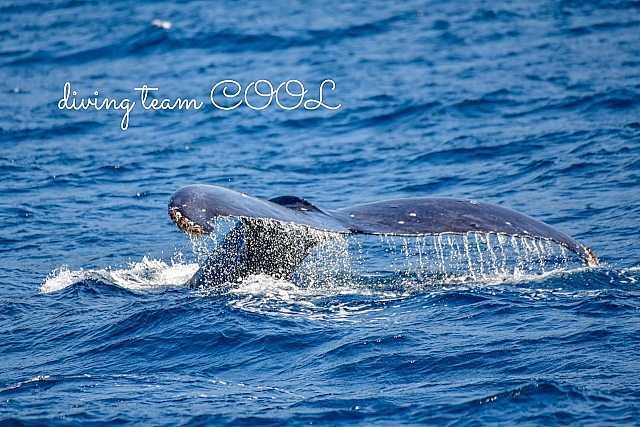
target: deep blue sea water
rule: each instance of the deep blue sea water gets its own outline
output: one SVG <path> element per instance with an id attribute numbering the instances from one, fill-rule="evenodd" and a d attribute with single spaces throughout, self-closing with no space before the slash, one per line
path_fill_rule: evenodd
<path id="1" fill-rule="evenodd" d="M 35 1 L 1 0 L 0 15 L 0 425 L 563 425 L 640 425 L 640 3 L 636 1 L 543 1 L 269 2 Z M 188 240 L 167 217 L 167 201 L 176 188 L 198 182 L 222 185 L 265 198 L 288 194 L 304 197 L 323 209 L 393 198 L 434 196 L 470 198 L 507 206 L 549 223 L 590 247 L 601 261 L 597 268 L 586 267 L 573 255 L 549 243 L 482 235 L 413 238 L 364 236 L 338 239 L 318 248 L 288 281 L 257 275 L 231 288 L 192 290 L 182 286 L 213 246 L 213 239 Z M 295 78 L 309 91 L 303 100 L 318 99 L 321 82 L 326 80 L 323 103 L 339 109 L 282 109 L 274 101 L 265 109 L 218 110 L 209 100 L 212 87 L 223 80 L 236 80 L 243 89 L 262 78 L 275 86 Z M 126 131 L 121 129 L 123 110 L 60 110 L 66 81 L 79 100 L 93 97 L 135 101 Z M 141 106 L 141 85 L 157 88 L 148 99 L 197 99 L 202 109 L 146 110 Z M 248 101 L 258 107 L 267 102 L 250 90 Z M 284 95 L 280 102 L 293 108 L 299 99 Z M 220 86 L 215 99 L 225 102 Z"/>

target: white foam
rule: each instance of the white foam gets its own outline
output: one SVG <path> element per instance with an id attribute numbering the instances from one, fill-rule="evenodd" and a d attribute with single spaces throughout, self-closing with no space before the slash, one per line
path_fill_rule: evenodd
<path id="1" fill-rule="evenodd" d="M 58 269 L 53 270 L 47 277 L 44 283 L 40 286 L 39 293 L 49 293 L 61 290 L 74 283 L 81 281 L 85 274 L 83 270 L 81 269 L 77 271 L 70 271 L 67 266 L 63 266 Z"/>
<path id="2" fill-rule="evenodd" d="M 360 322 L 356 315 L 365 313 L 382 311 L 381 307 L 376 306 L 369 300 L 372 292 L 353 283 L 344 283 L 339 287 L 331 285 L 327 286 L 305 286 L 282 279 L 275 279 L 269 276 L 261 274 L 250 276 L 230 289 L 225 294 L 229 305 L 240 310 L 266 315 L 285 316 L 303 316 L 309 320 L 318 320 L 349 321 Z M 359 295 L 366 298 L 348 302 L 342 300 L 332 300 L 338 295 Z M 396 295 L 381 295 L 374 295 L 375 302 L 397 298 Z M 200 290 L 203 295 L 208 296 L 209 292 L 205 290 Z"/>
<path id="3" fill-rule="evenodd" d="M 190 263 L 172 262 L 170 266 L 162 260 L 150 259 L 145 256 L 140 262 L 129 262 L 126 268 L 117 268 L 113 269 L 109 267 L 98 270 L 81 270 L 70 271 L 66 265 L 51 272 L 40 287 L 39 292 L 44 293 L 56 292 L 88 278 L 99 278 L 128 290 L 147 290 L 157 288 L 176 287 L 183 286 L 186 282 L 198 269 L 198 264 Z"/>
<path id="4" fill-rule="evenodd" d="M 585 269 L 578 258 L 571 262 L 563 248 L 545 241 L 533 242 L 527 239 L 482 234 L 425 236 L 417 238 L 397 236 L 374 236 L 355 238 L 336 235 L 328 239 L 324 234 L 317 237 L 319 244 L 289 279 L 281 279 L 261 274 L 218 288 L 200 288 L 195 293 L 203 297 L 222 298 L 228 306 L 248 312 L 279 316 L 302 316 L 310 320 L 327 320 L 344 322 L 379 321 L 380 303 L 399 301 L 416 295 L 451 290 L 494 286 L 506 283 L 510 285 L 527 284 L 524 294 L 532 299 L 544 299 L 558 294 L 562 290 L 544 289 L 544 282 L 551 277 Z M 198 263 L 183 261 L 182 254 L 177 253 L 169 264 L 161 260 L 144 257 L 140 262 L 130 262 L 126 267 L 71 271 L 66 267 L 55 270 L 48 276 L 40 288 L 41 293 L 55 292 L 86 279 L 103 281 L 127 289 L 137 291 L 183 286 L 198 269 Z M 207 258 L 219 239 L 236 222 L 224 222 L 216 233 L 192 241 L 192 254 L 201 263 Z M 281 245 L 294 249 L 295 245 Z M 531 282 L 539 284 L 532 289 Z"/>

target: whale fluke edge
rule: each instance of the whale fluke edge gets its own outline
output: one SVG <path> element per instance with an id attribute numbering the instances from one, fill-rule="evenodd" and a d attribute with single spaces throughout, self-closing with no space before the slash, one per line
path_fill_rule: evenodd
<path id="1" fill-rule="evenodd" d="M 213 222 L 220 218 L 235 218 L 240 221 L 225 237 L 206 262 L 189 282 L 190 286 L 215 285 L 240 279 L 254 273 L 265 273 L 280 277 L 290 275 L 318 243 L 341 234 L 361 234 L 415 236 L 446 234 L 464 234 L 478 232 L 552 241 L 574 252 L 589 266 L 596 266 L 598 261 L 592 251 L 569 236 L 540 221 L 518 212 L 498 205 L 470 200 L 443 198 L 409 198 L 389 200 L 324 211 L 302 198 L 294 196 L 284 196 L 266 200 L 224 187 L 206 184 L 194 184 L 179 189 L 171 197 L 169 203 L 169 215 L 182 232 L 198 235 L 214 232 Z"/>

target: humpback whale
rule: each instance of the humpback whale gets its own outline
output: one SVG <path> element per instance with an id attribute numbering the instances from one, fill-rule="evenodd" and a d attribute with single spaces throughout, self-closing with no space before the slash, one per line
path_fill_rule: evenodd
<path id="1" fill-rule="evenodd" d="M 214 286 L 236 282 L 252 274 L 264 273 L 276 277 L 289 277 L 316 245 L 340 235 L 359 234 L 414 236 L 436 235 L 445 233 L 462 234 L 480 232 L 552 241 L 574 252 L 589 266 L 596 266 L 598 261 L 592 251 L 569 236 L 540 221 L 518 212 L 498 205 L 471 200 L 444 198 L 410 198 L 387 200 L 331 210 L 321 210 L 305 199 L 295 196 L 282 196 L 267 200 L 224 187 L 205 184 L 194 184 L 179 189 L 171 196 L 168 207 L 170 217 L 182 232 L 197 236 L 214 232 L 214 221 L 221 218 L 234 218 L 237 222 L 216 247 L 205 262 L 188 282 L 189 287 Z"/>

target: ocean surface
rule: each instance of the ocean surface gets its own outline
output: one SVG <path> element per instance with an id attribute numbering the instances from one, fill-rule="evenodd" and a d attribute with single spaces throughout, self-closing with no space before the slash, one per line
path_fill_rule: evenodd
<path id="1" fill-rule="evenodd" d="M 640 3 L 636 1 L 312 1 L 308 2 L 0 0 L 0 426 L 107 425 L 640 425 Z M 177 188 L 194 183 L 218 184 L 267 199 L 288 194 L 304 197 L 323 210 L 404 197 L 452 197 L 479 200 L 515 209 L 554 226 L 592 249 L 600 263 L 588 268 L 574 254 L 550 242 L 481 234 L 404 237 L 356 236 L 337 238 L 317 248 L 293 276 L 285 280 L 259 275 L 221 289 L 188 289 L 184 285 L 221 236 L 190 239 L 173 225 L 167 213 L 168 198 Z M 90 99 L 100 106 L 107 97 L 111 108 L 71 108 Z M 194 100 L 190 108 L 144 108 L 176 105 L 176 100 Z"/>

